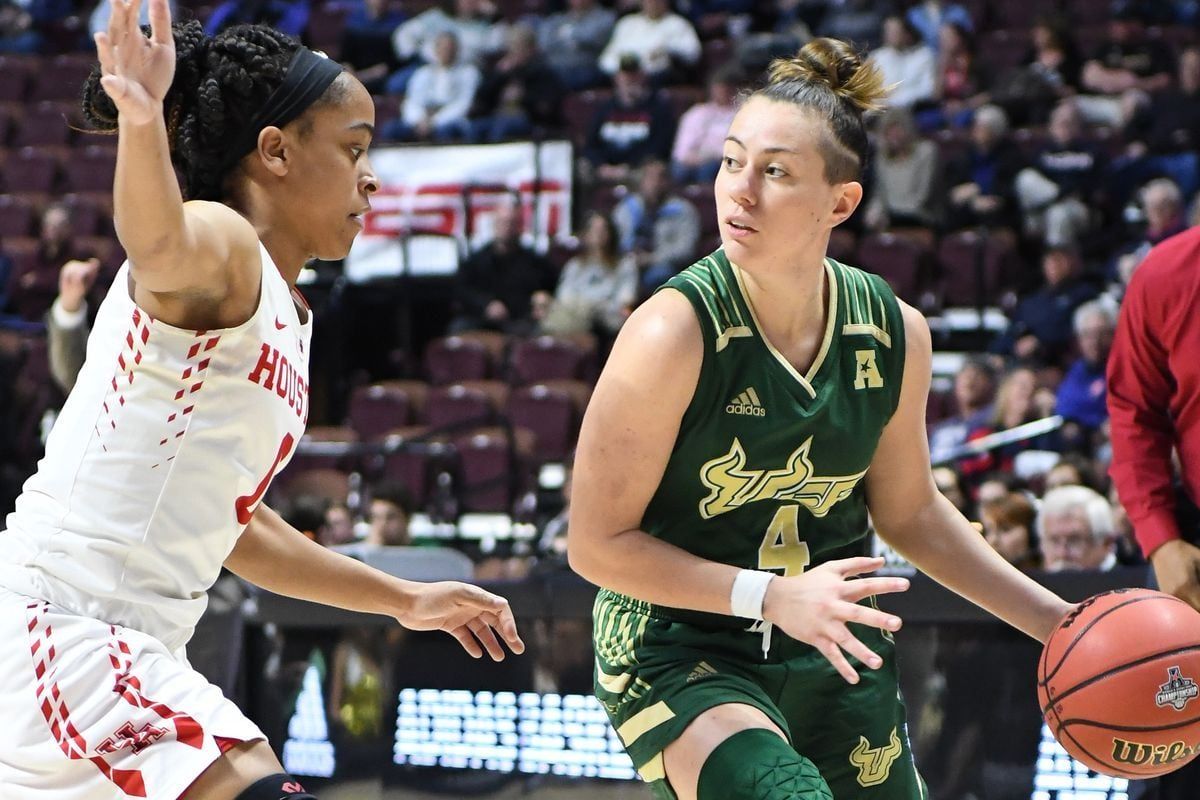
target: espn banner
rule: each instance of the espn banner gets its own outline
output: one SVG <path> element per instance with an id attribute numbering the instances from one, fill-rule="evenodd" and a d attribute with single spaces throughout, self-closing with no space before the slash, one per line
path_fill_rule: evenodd
<path id="1" fill-rule="evenodd" d="M 515 201 L 520 203 L 524 243 L 544 252 L 552 242 L 568 239 L 570 232 L 573 155 L 569 141 L 523 142 L 489 145 L 386 147 L 372 149 L 370 157 L 381 187 L 371 200 L 372 209 L 365 218 L 365 226 L 346 259 L 345 274 L 353 282 L 400 275 L 425 276 L 453 274 L 461 257 L 491 239 L 492 215 L 498 204 Z"/>

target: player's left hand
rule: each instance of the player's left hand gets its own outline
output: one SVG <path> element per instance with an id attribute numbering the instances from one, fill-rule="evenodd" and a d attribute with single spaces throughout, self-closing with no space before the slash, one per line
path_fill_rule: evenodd
<path id="1" fill-rule="evenodd" d="M 502 661 L 506 655 L 497 634 L 514 654 L 521 654 L 526 648 L 517 631 L 516 624 L 507 600 L 475 586 L 458 582 L 445 581 L 422 585 L 409 608 L 395 616 L 399 623 L 412 630 L 442 630 L 455 637 L 471 657 L 480 658 L 485 650 L 494 661 Z"/>

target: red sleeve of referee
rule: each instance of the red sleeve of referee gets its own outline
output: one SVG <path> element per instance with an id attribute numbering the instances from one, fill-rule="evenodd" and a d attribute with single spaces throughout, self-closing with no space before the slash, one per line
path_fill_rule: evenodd
<path id="1" fill-rule="evenodd" d="M 1168 540 L 1181 538 L 1175 516 L 1172 456 L 1174 429 L 1169 409 L 1174 383 L 1168 370 L 1167 349 L 1171 337 L 1161 324 L 1166 297 L 1153 297 L 1161 282 L 1149 280 L 1145 271 L 1140 270 L 1134 275 L 1123 303 L 1107 368 L 1107 400 L 1110 417 L 1113 456 L 1110 472 L 1143 553 L 1147 556 Z"/>

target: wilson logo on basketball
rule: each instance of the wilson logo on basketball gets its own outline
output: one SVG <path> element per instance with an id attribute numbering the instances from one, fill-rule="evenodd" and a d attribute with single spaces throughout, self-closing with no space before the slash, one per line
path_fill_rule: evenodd
<path id="1" fill-rule="evenodd" d="M 126 722 L 122 727 L 99 744 L 96 749 L 99 753 L 110 754 L 115 753 L 128 746 L 135 755 L 141 752 L 167 733 L 166 729 L 153 726 L 149 722 L 139 729 L 134 729 L 132 722 Z"/>
<path id="2" fill-rule="evenodd" d="M 1139 766 L 1149 765 L 1158 766 L 1189 760 L 1200 747 L 1200 742 L 1194 748 L 1181 741 L 1155 745 L 1124 740 L 1114 737 L 1112 759 L 1117 763 Z"/>
<path id="3" fill-rule="evenodd" d="M 1182 711 L 1190 701 L 1200 696 L 1200 688 L 1194 680 L 1182 676 L 1180 667 L 1169 667 L 1168 672 L 1168 680 L 1165 684 L 1161 685 L 1156 697 L 1156 705 L 1160 707 L 1172 706 L 1178 711 Z"/>

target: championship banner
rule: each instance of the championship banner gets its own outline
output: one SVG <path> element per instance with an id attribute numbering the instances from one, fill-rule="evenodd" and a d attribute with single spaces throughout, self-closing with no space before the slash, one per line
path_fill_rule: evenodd
<path id="1" fill-rule="evenodd" d="M 370 157 L 381 187 L 371 198 L 372 210 L 366 215 L 363 233 L 358 236 L 346 260 L 345 275 L 354 283 L 382 277 L 452 275 L 461 257 L 492 238 L 492 214 L 500 203 L 518 202 L 521 210 L 523 241 L 541 252 L 570 236 L 573 153 L 569 141 L 523 142 L 489 145 L 386 147 L 372 149 Z"/>

